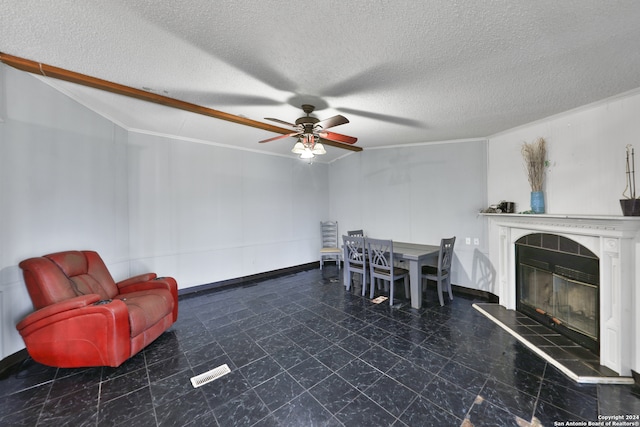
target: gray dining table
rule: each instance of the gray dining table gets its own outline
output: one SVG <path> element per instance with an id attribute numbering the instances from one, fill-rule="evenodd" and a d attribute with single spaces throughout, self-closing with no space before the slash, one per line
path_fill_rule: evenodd
<path id="1" fill-rule="evenodd" d="M 427 261 L 431 260 L 435 257 L 437 263 L 437 258 L 439 253 L 440 245 L 430 245 L 411 243 L 393 241 L 393 247 L 394 257 L 398 260 L 408 262 L 410 275 L 410 284 L 411 306 L 417 309 L 421 308 L 422 303 L 421 286 L 421 273 L 422 267 Z"/>
<path id="2" fill-rule="evenodd" d="M 411 306 L 417 309 L 421 308 L 422 304 L 421 285 L 421 270 L 423 265 L 434 258 L 437 260 L 440 248 L 440 245 L 430 245 L 393 241 L 393 250 L 395 259 L 408 263 L 408 268 L 410 275 L 410 286 Z M 346 267 L 344 270 L 345 282 L 349 280 Z M 346 261 L 347 257 L 345 252 L 344 258 Z"/>

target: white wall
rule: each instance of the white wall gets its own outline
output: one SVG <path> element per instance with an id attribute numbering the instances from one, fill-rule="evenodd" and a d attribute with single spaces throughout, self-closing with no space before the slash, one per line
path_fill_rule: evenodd
<path id="1" fill-rule="evenodd" d="M 181 288 L 235 278 L 317 261 L 319 242 L 319 222 L 329 214 L 328 200 L 327 164 L 307 164 L 298 160 L 136 133 L 129 133 L 129 190 L 130 252 L 134 273 L 146 271 L 168 271 L 178 279 Z"/>
<path id="2" fill-rule="evenodd" d="M 101 253 L 116 281 L 147 270 L 175 277 L 182 288 L 318 261 L 319 221 L 329 216 L 327 164 L 309 165 L 298 160 L 128 131 L 91 111 L 30 75 L 0 64 L 0 109 L 0 210 L 0 359 L 25 347 L 14 326 L 33 309 L 17 264 L 25 258 L 67 249 L 93 249 Z"/>
<path id="3" fill-rule="evenodd" d="M 28 75 L 1 65 L 0 70 L 4 75 L 4 87 L 6 116 L 0 127 L 0 359 L 24 347 L 14 325 L 32 309 L 18 266 L 19 261 L 28 257 L 70 248 L 93 248 L 104 254 L 106 260 L 112 263 L 126 258 L 128 246 L 126 144 L 126 133 L 110 122 L 94 114 Z"/>
<path id="4" fill-rule="evenodd" d="M 622 215 L 619 200 L 625 187 L 625 145 L 634 143 L 640 163 L 640 121 L 637 116 L 640 109 L 640 92 L 637 91 L 606 100 L 502 133 L 489 138 L 488 201 L 494 203 L 503 200 L 515 201 L 518 212 L 530 209 L 530 190 L 520 151 L 523 141 L 531 142 L 542 136 L 547 140 L 548 158 L 551 164 L 546 173 L 545 194 L 546 212 L 556 214 L 579 214 Z"/>
<path id="5" fill-rule="evenodd" d="M 341 233 L 351 229 L 363 229 L 367 236 L 415 243 L 438 244 L 443 237 L 457 236 L 452 280 L 454 284 L 476 289 L 489 290 L 488 284 L 483 278 L 484 272 L 477 266 L 486 264 L 486 224 L 483 218 L 478 216 L 478 212 L 486 206 L 486 142 L 482 140 L 471 140 L 372 150 L 366 150 L 356 155 L 350 155 L 331 164 L 330 173 L 331 217 L 338 220 Z M 465 244 L 465 237 L 478 238 L 481 243 L 477 246 Z"/>
<path id="6" fill-rule="evenodd" d="M 530 142 L 541 136 L 547 140 L 547 156 L 551 165 L 546 171 L 544 189 L 547 214 L 608 215 L 618 216 L 622 214 L 619 201 L 626 186 L 625 161 L 627 144 L 635 144 L 636 150 L 640 150 L 640 121 L 637 116 L 640 109 L 640 89 L 570 111 L 490 137 L 488 145 L 488 201 L 493 204 L 500 200 L 515 201 L 518 212 L 530 209 L 530 190 L 520 152 L 523 141 Z M 492 247 L 490 252 L 491 268 L 495 269 L 498 262 L 497 255 Z M 499 295 L 495 282 L 491 287 L 494 294 Z"/>

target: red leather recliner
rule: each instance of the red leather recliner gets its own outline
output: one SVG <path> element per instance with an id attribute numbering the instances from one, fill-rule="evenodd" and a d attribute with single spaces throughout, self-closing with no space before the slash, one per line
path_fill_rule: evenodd
<path id="1" fill-rule="evenodd" d="M 36 310 L 16 326 L 23 339 L 28 352 L 35 361 L 46 365 L 58 367 L 118 366 L 156 339 L 177 320 L 178 310 L 177 283 L 173 278 L 167 277 L 158 278 L 155 273 L 147 273 L 116 283 L 98 254 L 92 251 L 67 251 L 24 260 L 19 265 L 22 270 L 29 294 Z"/>

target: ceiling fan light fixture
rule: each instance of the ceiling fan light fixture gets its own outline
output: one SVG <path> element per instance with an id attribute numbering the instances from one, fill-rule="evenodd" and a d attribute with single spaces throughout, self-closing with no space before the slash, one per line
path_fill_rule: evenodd
<path id="1" fill-rule="evenodd" d="M 296 154 L 301 154 L 305 152 L 305 147 L 302 142 L 298 141 L 294 146 L 291 151 Z"/>
<path id="2" fill-rule="evenodd" d="M 319 155 L 326 154 L 326 151 L 322 143 L 316 143 L 312 150 L 312 153 L 316 155 Z"/>
<path id="3" fill-rule="evenodd" d="M 300 158 L 303 159 L 310 159 L 314 157 L 314 155 L 311 149 L 307 148 L 306 147 L 303 153 L 301 153 Z"/>

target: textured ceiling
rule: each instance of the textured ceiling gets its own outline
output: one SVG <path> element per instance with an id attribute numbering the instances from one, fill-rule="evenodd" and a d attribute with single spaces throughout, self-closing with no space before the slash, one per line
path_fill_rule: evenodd
<path id="1" fill-rule="evenodd" d="M 532 121 L 640 87 L 640 2 L 633 0 L 619 1 L 583 0 L 428 1 L 412 0 L 300 0 L 296 1 L 200 0 L 178 1 L 78 0 L 0 0 L 0 52 L 2 52 L 261 121 L 270 116 L 290 122 L 303 115 L 299 105 L 307 102 L 318 106 L 315 115 L 321 119 L 343 113 L 351 122 L 332 130 L 359 138 L 358 145 L 365 149 L 390 145 L 484 137 Z M 275 134 L 58 81 L 51 81 L 55 86 L 127 127 L 286 155 L 295 141 L 291 138 L 258 145 L 257 141 Z M 344 155 L 347 151 L 329 147 L 323 162 Z"/>

